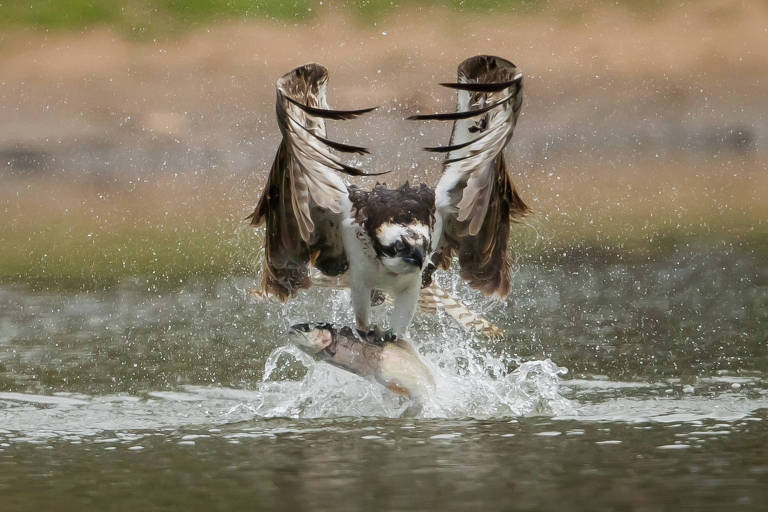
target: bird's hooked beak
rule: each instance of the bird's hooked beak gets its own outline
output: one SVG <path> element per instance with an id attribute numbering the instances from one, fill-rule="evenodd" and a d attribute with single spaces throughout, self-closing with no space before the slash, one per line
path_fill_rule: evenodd
<path id="1" fill-rule="evenodd" d="M 424 258 L 424 254 L 423 250 L 417 247 L 412 247 L 408 254 L 402 257 L 404 262 L 417 266 L 420 270 L 423 266 Z"/>

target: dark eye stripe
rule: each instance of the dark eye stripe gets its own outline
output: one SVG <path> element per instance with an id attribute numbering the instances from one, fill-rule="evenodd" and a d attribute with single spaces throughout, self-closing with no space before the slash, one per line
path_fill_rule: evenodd
<path id="1" fill-rule="evenodd" d="M 389 257 L 396 257 L 401 254 L 412 251 L 410 248 L 418 248 L 423 250 L 425 255 L 430 251 L 431 243 L 429 236 L 425 236 L 421 233 L 408 230 L 406 234 L 401 235 L 400 239 L 388 245 L 376 244 L 376 250 L 381 255 Z M 415 242 L 411 244 L 408 240 Z"/>
<path id="2" fill-rule="evenodd" d="M 397 252 L 393 245 L 388 245 L 390 246 L 382 246 L 381 252 L 387 256 L 393 257 L 396 256 Z"/>

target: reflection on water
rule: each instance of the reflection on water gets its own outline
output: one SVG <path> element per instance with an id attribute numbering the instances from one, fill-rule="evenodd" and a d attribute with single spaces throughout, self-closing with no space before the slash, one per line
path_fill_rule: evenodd
<path id="1" fill-rule="evenodd" d="M 704 421 L 640 424 L 549 419 L 545 417 L 498 420 L 408 420 L 349 418 L 306 420 L 255 420 L 212 427 L 108 433 L 96 438 L 62 437 L 37 444 L 0 441 L 0 487 L 5 511 L 59 509 L 66 510 L 148 509 L 223 510 L 539 510 L 565 507 L 570 510 L 618 509 L 657 510 L 729 510 L 760 510 L 768 496 L 768 454 L 765 412 L 736 421 Z"/>
<path id="2" fill-rule="evenodd" d="M 492 342 L 467 336 L 448 318 L 417 316 L 411 337 L 436 377 L 437 390 L 416 418 L 400 418 L 410 404 L 375 384 L 311 359 L 287 345 L 283 334 L 289 324 L 305 320 L 352 321 L 345 293 L 314 292 L 286 305 L 249 301 L 246 281 L 200 282 L 169 291 L 144 291 L 140 281 L 98 294 L 33 293 L 18 287 L 0 288 L 0 490 L 5 510 L 51 508 L 64 494 L 73 508 L 143 508 L 149 503 L 203 510 L 251 507 L 274 510 L 387 508 L 396 509 L 535 509 L 556 499 L 576 509 L 591 510 L 596 496 L 605 507 L 631 503 L 635 509 L 760 507 L 768 496 L 768 422 L 768 266 L 749 255 L 728 250 L 701 249 L 642 264 L 601 264 L 577 257 L 562 263 L 518 267 L 509 301 L 496 303 L 477 296 L 447 275 L 441 281 L 504 329 L 507 340 Z"/>

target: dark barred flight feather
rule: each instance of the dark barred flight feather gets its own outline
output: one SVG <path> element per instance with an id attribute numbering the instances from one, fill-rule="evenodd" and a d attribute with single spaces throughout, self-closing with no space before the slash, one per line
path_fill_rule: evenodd
<path id="1" fill-rule="evenodd" d="M 518 82 L 522 79 L 522 73 L 518 73 L 515 78 L 509 81 L 498 83 L 440 83 L 439 85 L 450 88 L 474 92 L 498 92 L 504 90 Z"/>
<path id="2" fill-rule="evenodd" d="M 424 147 L 423 150 L 431 152 L 445 153 L 460 149 L 469 146 L 478 142 L 492 133 L 494 133 L 490 131 L 486 131 L 476 138 L 460 144 L 446 146 Z"/>
<path id="3" fill-rule="evenodd" d="M 514 94 L 503 99 L 491 104 L 485 106 L 481 108 L 465 111 L 459 111 L 452 113 L 442 113 L 432 114 L 416 115 L 408 117 L 407 120 L 456 120 L 473 118 L 489 111 L 505 103 L 514 98 Z"/>
<path id="4" fill-rule="evenodd" d="M 350 145 L 333 141 L 330 140 L 317 134 L 289 116 L 286 116 L 290 121 L 300 128 L 304 130 L 316 139 L 333 148 L 342 152 L 364 154 L 369 154 L 369 150 L 364 147 Z"/>
<path id="5" fill-rule="evenodd" d="M 480 55 L 466 60 L 458 67 L 458 82 L 441 84 L 458 90 L 457 113 L 413 116 L 414 119 L 455 121 L 448 146 L 424 148 L 429 151 L 447 153 L 443 166 L 443 175 L 436 189 L 437 216 L 442 220 L 442 231 L 433 247 L 432 265 L 448 269 L 453 256 L 458 256 L 462 276 L 470 285 L 486 294 L 504 296 L 509 292 L 509 266 L 507 258 L 507 241 L 511 224 L 530 211 L 519 196 L 507 171 L 503 150 L 512 136 L 522 103 L 522 75 L 511 62 L 497 57 Z"/>
<path id="6" fill-rule="evenodd" d="M 366 148 L 333 141 L 326 137 L 325 119 L 353 119 L 374 109 L 344 110 L 329 110 L 326 100 L 327 69 L 317 64 L 309 64 L 295 69 L 278 79 L 276 113 L 283 139 L 279 147 L 266 185 L 256 209 L 249 218 L 254 226 L 266 223 L 263 290 L 282 300 L 294 296 L 298 290 L 310 287 L 309 266 L 311 262 L 330 276 L 345 272 L 348 264 L 339 232 L 341 203 L 348 192 L 337 172 L 355 176 L 366 175 L 363 171 L 339 161 L 331 150 L 349 153 L 368 153 Z"/>
<path id="7" fill-rule="evenodd" d="M 347 120 L 356 118 L 363 114 L 368 113 L 374 110 L 378 109 L 378 107 L 371 107 L 353 110 L 340 110 L 317 108 L 300 102 L 289 96 L 284 96 L 287 100 L 312 116 L 335 120 Z"/>

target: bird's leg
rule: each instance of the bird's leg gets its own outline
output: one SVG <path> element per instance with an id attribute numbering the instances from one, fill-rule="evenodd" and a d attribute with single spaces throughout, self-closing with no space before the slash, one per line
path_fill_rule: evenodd
<path id="1" fill-rule="evenodd" d="M 420 279 L 414 284 L 416 285 L 407 288 L 394 295 L 394 306 L 391 313 L 390 322 L 390 326 L 398 338 L 404 337 L 406 333 L 415 312 L 420 291 Z"/>
<path id="2" fill-rule="evenodd" d="M 369 329 L 369 325 L 371 306 L 371 288 L 353 283 L 351 287 L 351 296 L 352 306 L 355 314 L 356 328 L 358 332 L 367 334 Z"/>

